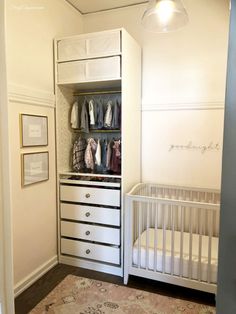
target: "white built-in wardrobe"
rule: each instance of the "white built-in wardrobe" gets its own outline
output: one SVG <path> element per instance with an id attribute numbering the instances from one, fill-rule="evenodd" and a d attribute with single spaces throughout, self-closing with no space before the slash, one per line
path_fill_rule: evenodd
<path id="1" fill-rule="evenodd" d="M 113 274 L 123 276 L 123 248 L 124 238 L 123 234 L 124 226 L 124 196 L 135 183 L 140 182 L 140 163 L 141 79 L 141 49 L 133 38 L 123 29 L 116 29 L 102 32 L 86 34 L 70 37 L 55 39 L 55 78 L 56 100 L 57 163 L 58 175 L 58 239 L 59 261 L 63 263 Z M 88 97 L 98 96 L 102 99 L 115 94 L 119 96 L 121 107 L 121 124 L 119 129 L 90 129 L 88 134 L 71 128 L 70 120 L 72 105 L 78 97 Z M 99 170 L 74 172 L 72 168 L 72 154 L 73 144 L 79 137 L 96 139 L 103 138 L 121 138 L 121 173 L 104 172 Z"/>

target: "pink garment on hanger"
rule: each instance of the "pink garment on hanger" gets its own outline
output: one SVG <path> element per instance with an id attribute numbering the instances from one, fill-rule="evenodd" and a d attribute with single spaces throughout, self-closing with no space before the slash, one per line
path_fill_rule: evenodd
<path id="1" fill-rule="evenodd" d="M 85 164 L 87 169 L 95 170 L 94 169 L 95 166 L 94 157 L 97 147 L 97 144 L 93 138 L 89 138 L 87 141 L 87 147 L 85 151 Z"/>

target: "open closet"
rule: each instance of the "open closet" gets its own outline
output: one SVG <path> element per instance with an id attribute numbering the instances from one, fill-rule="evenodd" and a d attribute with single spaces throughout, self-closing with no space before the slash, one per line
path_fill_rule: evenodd
<path id="1" fill-rule="evenodd" d="M 135 183 L 140 181 L 140 113 L 141 91 L 141 49 L 132 37 L 123 29 L 113 30 L 55 39 L 55 77 L 56 111 L 57 155 L 58 183 L 58 241 L 59 261 L 63 263 L 118 275 L 123 276 L 123 224 L 124 196 Z"/>

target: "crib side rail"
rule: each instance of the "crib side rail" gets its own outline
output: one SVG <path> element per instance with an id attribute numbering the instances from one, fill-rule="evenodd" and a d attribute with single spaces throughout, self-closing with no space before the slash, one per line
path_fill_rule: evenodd
<path id="1" fill-rule="evenodd" d="M 190 207 L 196 208 L 197 207 L 204 207 L 205 209 L 209 209 L 218 211 L 220 209 L 220 205 L 218 204 L 209 203 L 193 201 L 185 200 L 168 199 L 157 197 L 149 197 L 145 196 L 129 195 L 129 194 L 125 197 L 133 202 L 134 201 L 145 203 L 148 201 L 150 203 L 161 203 L 167 205 L 172 205 Z"/>
<path id="2" fill-rule="evenodd" d="M 183 190 L 192 192 L 196 192 L 211 193 L 220 194 L 220 190 L 218 189 L 201 188 L 197 188 L 186 186 L 170 185 L 159 183 L 160 184 L 152 183 L 138 183 L 126 194 L 129 195 L 141 195 L 138 193 L 142 190 L 149 189 L 153 187 L 158 188 L 176 190 Z"/>
<path id="3" fill-rule="evenodd" d="M 220 204 L 220 190 L 215 190 L 199 188 L 195 188 L 176 186 L 172 186 L 160 184 L 152 184 L 140 183 L 133 187 L 133 189 L 127 194 L 130 196 L 141 196 L 155 198 L 170 199 L 196 202 L 205 203 Z"/>

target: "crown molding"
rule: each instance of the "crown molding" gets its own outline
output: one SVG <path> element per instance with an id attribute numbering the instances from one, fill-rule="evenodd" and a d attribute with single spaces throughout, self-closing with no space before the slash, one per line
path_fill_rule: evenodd
<path id="1" fill-rule="evenodd" d="M 9 84 L 8 87 L 8 98 L 10 102 L 22 103 L 25 104 L 34 105 L 38 106 L 51 107 L 55 108 L 55 96 L 54 94 L 47 91 L 33 89 L 33 88 L 15 84 Z"/>

